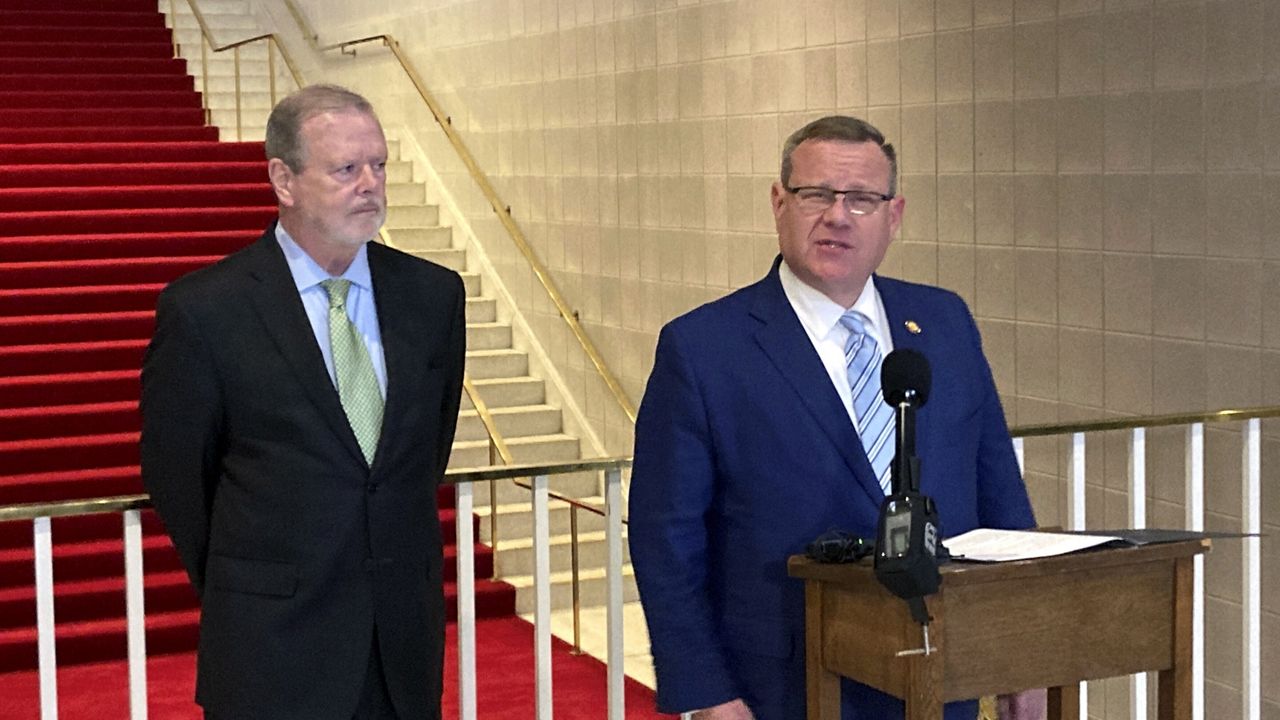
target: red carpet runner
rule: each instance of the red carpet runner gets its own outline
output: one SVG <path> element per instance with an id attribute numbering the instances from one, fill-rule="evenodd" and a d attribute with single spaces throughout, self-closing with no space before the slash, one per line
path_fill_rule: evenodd
<path id="1" fill-rule="evenodd" d="M 218 143 L 216 128 L 205 127 L 201 102 L 183 61 L 174 59 L 170 35 L 154 0 L 0 0 L 0 327 L 0 505 L 141 493 L 138 463 L 139 366 L 152 327 L 155 297 L 166 282 L 254 241 L 275 214 L 261 143 Z M 57 656 L 61 667 L 125 657 L 123 571 L 120 516 L 105 515 L 54 520 Z M 152 656 L 193 650 L 199 609 L 175 554 L 154 516 L 144 522 L 148 651 Z M 0 673 L 34 669 L 36 660 L 31 523 L 0 523 Z M 514 612 L 514 590 L 502 582 L 479 580 L 476 606 L 483 617 Z M 453 539 L 452 494 L 441 492 L 445 539 Z M 477 545 L 477 573 L 486 578 L 493 571 L 490 551 Z M 16 676 L 0 677 L 0 716 L 7 717 L 8 689 Z"/>
<path id="2" fill-rule="evenodd" d="M 534 715 L 533 665 L 531 625 L 517 618 L 493 618 L 477 623 L 478 652 L 477 713 L 482 720 L 527 720 Z M 60 674 L 59 707 L 61 720 L 96 720 L 128 717 L 127 670 L 123 662 L 85 664 L 63 669 Z M 604 666 L 589 657 L 570 655 L 568 647 L 556 640 L 553 657 L 554 715 L 557 720 L 598 720 L 604 717 L 602 688 L 606 682 Z M 151 657 L 148 662 L 149 717 L 159 720 L 202 720 L 200 709 L 191 701 L 194 691 L 194 657 L 189 653 Z M 39 717 L 37 672 L 29 671 L 0 676 L 0 720 L 35 720 Z M 628 678 L 625 695 L 628 720 L 677 717 L 653 713 L 652 692 Z M 453 665 L 455 636 L 453 625 L 448 626 L 445 677 L 446 696 L 442 707 L 444 719 L 458 717 L 457 703 L 452 694 L 457 685 L 456 670 Z"/>

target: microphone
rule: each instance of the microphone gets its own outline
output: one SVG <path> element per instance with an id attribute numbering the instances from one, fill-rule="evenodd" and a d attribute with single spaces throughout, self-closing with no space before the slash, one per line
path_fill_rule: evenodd
<path id="1" fill-rule="evenodd" d="M 926 627 L 930 620 L 923 598 L 936 592 L 940 584 L 937 555 L 940 534 L 937 510 L 933 500 L 919 492 L 919 474 L 920 460 L 915 454 L 915 413 L 928 399 L 931 387 L 931 372 L 927 359 L 916 350 L 900 349 L 888 354 L 881 367 L 882 393 L 885 401 L 895 408 L 896 433 L 895 442 L 896 453 L 891 466 L 892 489 L 880 508 L 874 569 L 877 579 L 891 592 L 907 601 L 914 619 Z"/>
<path id="2" fill-rule="evenodd" d="M 892 352 L 885 358 L 881 370 L 882 395 L 886 403 L 895 408 L 895 458 L 891 466 L 892 492 L 918 491 L 918 460 L 915 454 L 915 411 L 926 404 L 931 387 L 931 371 L 927 358 L 916 350 L 900 349 Z"/>

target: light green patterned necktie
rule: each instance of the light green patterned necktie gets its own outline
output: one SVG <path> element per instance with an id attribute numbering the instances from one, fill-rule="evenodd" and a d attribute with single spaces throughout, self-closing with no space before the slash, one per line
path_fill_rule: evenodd
<path id="1" fill-rule="evenodd" d="M 330 342 L 339 396 L 350 426 L 368 463 L 372 465 L 381 429 L 384 404 L 374 369 L 366 348 L 356 328 L 347 316 L 346 301 L 351 281 L 343 279 L 330 279 L 321 282 L 329 297 L 329 320 Z"/>

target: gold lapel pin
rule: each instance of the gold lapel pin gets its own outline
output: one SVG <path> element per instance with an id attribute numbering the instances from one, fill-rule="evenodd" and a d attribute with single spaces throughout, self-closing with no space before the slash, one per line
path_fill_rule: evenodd
<path id="1" fill-rule="evenodd" d="M 904 324 L 908 332 L 914 335 L 918 335 L 922 332 L 922 328 L 913 320 L 907 320 Z"/>

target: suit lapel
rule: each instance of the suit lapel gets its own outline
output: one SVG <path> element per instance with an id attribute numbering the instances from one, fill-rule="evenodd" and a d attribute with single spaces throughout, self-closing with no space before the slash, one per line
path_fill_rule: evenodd
<path id="1" fill-rule="evenodd" d="M 355 457 L 364 463 L 364 457 L 348 422 L 337 393 L 325 367 L 324 361 L 291 273 L 276 240 L 273 224 L 253 248 L 254 255 L 250 274 L 257 281 L 251 292 L 251 301 L 270 337 L 293 370 L 294 375 L 334 433 Z"/>
<path id="2" fill-rule="evenodd" d="M 859 486 L 877 506 L 883 499 L 883 494 L 847 412 L 806 332 L 792 309 L 778 278 L 778 260 L 769 274 L 757 287 L 759 291 L 750 313 L 762 324 L 755 337 L 762 350 L 817 422 L 851 471 Z"/>
<path id="3" fill-rule="evenodd" d="M 412 313 L 404 311 L 405 303 L 396 300 L 408 292 L 383 248 L 372 241 L 368 246 L 368 256 L 385 362 L 387 379 L 386 399 L 375 464 L 389 452 L 389 443 L 399 436 L 397 421 L 407 416 L 405 405 L 412 394 L 408 389 L 409 371 L 416 353 L 411 342 L 414 332 L 405 324 L 411 320 Z M 388 312 L 393 307 L 401 307 L 401 312 Z"/>
<path id="4" fill-rule="evenodd" d="M 878 276 L 872 276 L 884 306 L 894 349 L 913 349 L 929 358 L 931 354 L 927 350 L 931 343 L 930 327 L 932 323 L 927 309 L 922 307 L 913 294 L 903 282 Z M 916 412 L 916 456 L 922 458 L 932 457 L 932 446 L 935 440 L 932 430 L 930 406 L 927 404 Z"/>

